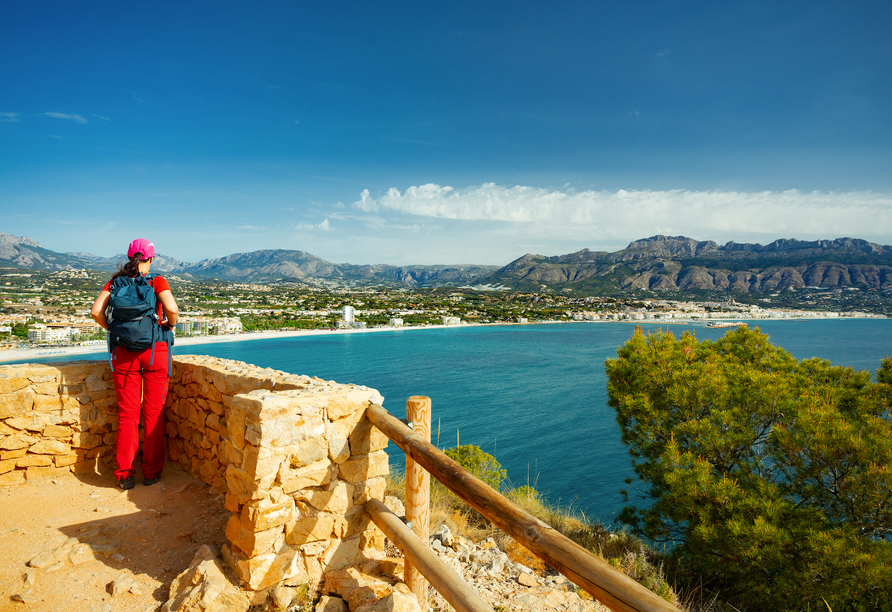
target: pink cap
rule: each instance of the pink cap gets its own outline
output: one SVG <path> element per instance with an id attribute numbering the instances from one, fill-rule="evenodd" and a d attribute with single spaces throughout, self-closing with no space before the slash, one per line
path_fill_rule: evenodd
<path id="1" fill-rule="evenodd" d="M 135 254 L 140 253 L 141 255 L 141 260 L 144 261 L 155 256 L 155 251 L 154 244 L 146 239 L 136 239 L 130 243 L 127 254 L 128 258 L 132 258 Z"/>

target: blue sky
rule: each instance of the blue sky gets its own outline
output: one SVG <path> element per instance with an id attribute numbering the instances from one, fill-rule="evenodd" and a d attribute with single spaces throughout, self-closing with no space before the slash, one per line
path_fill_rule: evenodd
<path id="1" fill-rule="evenodd" d="M 528 252 L 555 255 L 585 248 L 617 250 L 632 240 L 660 233 L 710 240 L 766 243 L 780 237 L 807 239 L 852 236 L 892 244 L 892 2 L 478 2 L 439 3 L 364 2 L 6 3 L 0 23 L 0 220 L 0 231 L 32 237 L 51 250 L 117 255 L 132 237 L 149 237 L 163 254 L 190 261 L 265 248 L 302 249 L 336 263 L 506 263 Z"/>

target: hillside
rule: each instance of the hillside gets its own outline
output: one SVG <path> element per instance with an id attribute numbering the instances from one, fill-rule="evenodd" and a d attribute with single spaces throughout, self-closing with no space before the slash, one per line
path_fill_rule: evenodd
<path id="1" fill-rule="evenodd" d="M 778 240 L 767 245 L 734 243 L 719 245 L 712 241 L 698 241 L 684 237 L 655 236 L 633 242 L 625 249 L 612 253 L 584 250 L 566 255 L 551 257 L 528 254 L 512 262 L 491 275 L 477 280 L 483 283 L 499 283 L 518 288 L 537 288 L 542 285 L 584 291 L 617 291 L 644 289 L 659 291 L 702 291 L 765 292 L 806 287 L 837 288 L 853 287 L 868 288 L 892 288 L 892 248 L 857 239 L 845 238 L 807 242 L 790 239 Z"/>
<path id="2" fill-rule="evenodd" d="M 339 264 L 329 262 L 304 251 L 276 249 L 231 254 L 223 258 L 206 259 L 195 263 L 183 262 L 160 253 L 156 255 L 152 272 L 169 273 L 192 279 L 217 279 L 229 281 L 267 282 L 286 281 L 314 284 L 319 281 L 350 282 L 362 285 L 384 284 L 411 287 L 422 287 L 467 284 L 484 275 L 493 273 L 499 266 L 475 265 L 412 265 L 406 266 Z M 45 270 L 80 268 L 113 272 L 126 258 L 123 253 L 110 258 L 104 258 L 88 253 L 57 253 L 43 248 L 36 240 L 0 232 L 0 266 Z"/>
<path id="3" fill-rule="evenodd" d="M 193 279 L 220 279 L 225 281 L 323 283 L 417 287 L 457 286 L 473 284 L 499 284 L 518 290 L 538 290 L 546 288 L 596 294 L 618 294 L 631 290 L 698 292 L 708 291 L 767 292 L 806 287 L 892 289 L 892 247 L 851 238 L 811 241 L 780 239 L 766 245 L 729 242 L 720 246 L 717 242 L 659 235 L 631 242 L 627 248 L 611 253 L 586 249 L 565 255 L 551 256 L 527 254 L 502 267 L 482 265 L 413 265 L 407 266 L 332 263 L 304 251 L 273 249 L 234 254 L 195 263 L 184 262 L 159 254 L 152 270 Z M 57 253 L 43 248 L 37 241 L 0 232 L 0 265 L 47 270 L 77 268 L 112 271 L 124 257 L 103 258 L 86 253 Z"/>

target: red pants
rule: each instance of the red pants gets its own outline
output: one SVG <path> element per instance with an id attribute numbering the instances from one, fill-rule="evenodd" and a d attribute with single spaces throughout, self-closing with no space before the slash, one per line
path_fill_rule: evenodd
<path id="1" fill-rule="evenodd" d="M 164 444 L 165 428 L 163 408 L 168 388 L 168 347 L 166 343 L 155 343 L 153 360 L 151 347 L 137 353 L 120 346 L 116 347 L 113 362 L 113 376 L 118 403 L 117 456 L 116 479 L 122 480 L 134 474 L 133 464 L 139 445 L 138 429 L 141 411 L 145 427 L 142 469 L 144 478 L 149 479 L 159 476 L 163 468 L 165 451 Z"/>

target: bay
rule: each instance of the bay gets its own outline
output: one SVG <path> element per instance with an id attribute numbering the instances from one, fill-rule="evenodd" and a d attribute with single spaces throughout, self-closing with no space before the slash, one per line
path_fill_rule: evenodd
<path id="1" fill-rule="evenodd" d="M 405 400 L 412 395 L 429 395 L 433 406 L 433 442 L 442 448 L 471 443 L 494 455 L 506 470 L 512 485 L 532 484 L 551 501 L 583 511 L 588 518 L 610 523 L 623 507 L 619 491 L 632 474 L 627 450 L 621 443 L 613 412 L 607 405 L 605 363 L 634 331 L 633 323 L 567 323 L 517 326 L 472 326 L 425 330 L 398 330 L 374 333 L 336 334 L 175 347 L 175 354 L 206 354 L 345 383 L 355 383 L 377 388 L 385 398 L 384 407 L 399 417 L 405 416 Z M 797 358 L 821 357 L 837 364 L 875 371 L 884 355 L 892 353 L 892 320 L 846 319 L 840 320 L 794 321 L 770 320 L 754 324 Z M 661 326 L 675 333 L 694 332 L 699 339 L 718 339 L 727 330 L 694 325 Z M 399 469 L 404 463 L 402 452 L 391 444 L 392 464 Z M 662 327 L 657 324 L 641 324 L 646 331 Z M 47 362 L 73 359 L 69 357 L 43 359 Z M 93 354 L 86 358 L 103 359 L 105 354 Z"/>

